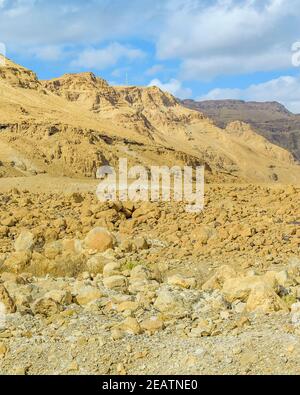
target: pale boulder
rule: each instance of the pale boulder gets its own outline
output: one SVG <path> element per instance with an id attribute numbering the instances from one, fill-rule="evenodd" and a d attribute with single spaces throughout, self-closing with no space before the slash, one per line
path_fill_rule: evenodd
<path id="1" fill-rule="evenodd" d="M 103 296 L 103 295 L 99 289 L 95 287 L 89 286 L 84 286 L 78 290 L 78 292 L 76 296 L 77 303 L 82 306 L 86 305 L 99 299 Z"/>
<path id="2" fill-rule="evenodd" d="M 106 288 L 114 290 L 123 291 L 126 289 L 127 285 L 127 281 L 125 276 L 120 275 L 117 275 L 113 276 L 104 278 L 103 283 L 105 287 Z"/>
<path id="3" fill-rule="evenodd" d="M 288 308 L 285 302 L 276 294 L 274 290 L 264 283 L 260 283 L 253 287 L 248 298 L 246 305 L 246 311 L 251 312 L 270 313 L 282 310 L 284 311 L 288 311 Z"/>
<path id="4" fill-rule="evenodd" d="M 50 298 L 48 298 L 44 297 L 37 300 L 31 305 L 31 309 L 34 314 L 39 314 L 47 318 L 48 318 L 62 311 L 62 306 L 56 301 Z"/>
<path id="5" fill-rule="evenodd" d="M 237 272 L 231 267 L 227 265 L 224 265 L 219 268 L 215 273 L 202 287 L 203 291 L 207 291 L 211 290 L 222 289 L 223 286 L 225 281 L 235 277 L 237 276 Z"/>
<path id="6" fill-rule="evenodd" d="M 14 245 L 15 249 L 16 252 L 31 251 L 32 251 L 35 243 L 35 236 L 29 231 L 22 231 L 16 240 Z"/>
<path id="7" fill-rule="evenodd" d="M 6 313 L 15 313 L 16 311 L 16 306 L 14 301 L 8 292 L 4 285 L 0 284 L 0 302 L 4 307 Z"/>

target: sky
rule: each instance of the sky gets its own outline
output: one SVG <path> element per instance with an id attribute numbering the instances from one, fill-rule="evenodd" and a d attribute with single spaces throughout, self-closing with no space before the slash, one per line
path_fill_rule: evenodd
<path id="1" fill-rule="evenodd" d="M 72 72 L 91 71 L 115 85 L 136 85 L 149 86 L 156 85 L 182 99 L 191 98 L 198 100 L 215 99 L 234 99 L 262 101 L 279 101 L 291 111 L 300 114 L 300 0 L 84 0 L 0 0 L 0 52 L 4 43 L 7 56 L 14 61 L 35 71 L 40 79 L 48 79 Z"/>

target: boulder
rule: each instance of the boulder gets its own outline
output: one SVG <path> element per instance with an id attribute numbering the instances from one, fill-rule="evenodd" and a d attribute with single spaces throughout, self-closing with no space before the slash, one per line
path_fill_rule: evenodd
<path id="1" fill-rule="evenodd" d="M 84 286 L 78 290 L 78 292 L 76 296 L 77 303 L 82 306 L 86 305 L 99 299 L 103 296 L 103 295 L 100 290 L 94 287 L 90 286 Z"/>
<path id="2" fill-rule="evenodd" d="M 44 298 L 40 298 L 34 302 L 31 306 L 31 309 L 34 314 L 39 314 L 47 318 L 48 318 L 62 311 L 62 306 L 56 301 L 50 298 L 42 297 Z"/>
<path id="3" fill-rule="evenodd" d="M 133 335 L 137 335 L 141 333 L 141 328 L 136 318 L 131 317 L 127 317 L 118 327 L 119 329 L 123 331 L 127 334 Z"/>
<path id="4" fill-rule="evenodd" d="M 141 322 L 141 327 L 143 330 L 144 331 L 152 335 L 153 334 L 163 329 L 164 328 L 164 324 L 162 320 L 159 318 L 155 316 Z"/>
<path id="5" fill-rule="evenodd" d="M 22 231 L 16 240 L 14 246 L 16 252 L 31 251 L 32 251 L 35 243 L 35 236 L 29 231 Z"/>
<path id="6" fill-rule="evenodd" d="M 171 285 L 187 289 L 190 288 L 195 288 L 196 286 L 196 279 L 194 278 L 190 278 L 183 276 L 179 274 L 176 274 L 169 277 L 168 276 L 167 282 L 170 286 Z"/>
<path id="7" fill-rule="evenodd" d="M 183 297 L 178 293 L 173 292 L 167 288 L 163 288 L 158 291 L 157 298 L 153 306 L 166 317 L 176 317 L 180 318 L 186 316 L 189 311 L 189 306 L 186 305 Z"/>
<path id="8" fill-rule="evenodd" d="M 253 287 L 248 298 L 246 305 L 246 312 L 252 312 L 269 313 L 279 311 L 281 310 L 288 311 L 288 308 L 284 301 L 280 299 L 280 298 L 275 292 L 275 291 L 266 284 L 262 283 L 259 283 Z"/>
<path id="9" fill-rule="evenodd" d="M 235 277 L 237 276 L 237 272 L 231 267 L 227 265 L 224 265 L 219 268 L 215 273 L 202 287 L 203 290 L 206 291 L 218 289 L 222 289 L 223 286 L 225 281 Z"/>
<path id="10" fill-rule="evenodd" d="M 14 301 L 3 284 L 0 284 L 0 305 L 1 303 L 4 307 L 6 313 L 15 313 L 16 311 L 16 306 Z"/>
<path id="11" fill-rule="evenodd" d="M 105 287 L 106 288 L 114 290 L 125 291 L 125 290 L 127 286 L 127 281 L 125 276 L 119 275 L 115 275 L 113 276 L 104 278 L 103 282 Z"/>
<path id="12" fill-rule="evenodd" d="M 115 243 L 115 239 L 113 235 L 106 229 L 101 227 L 97 227 L 90 231 L 86 237 L 84 241 L 84 244 L 86 248 L 90 250 L 94 250 L 100 252 L 104 252 L 113 247 Z"/>
<path id="13" fill-rule="evenodd" d="M 113 261 L 106 264 L 103 269 L 103 276 L 104 278 L 114 276 L 116 275 L 120 275 L 120 270 L 121 266 L 119 262 L 117 262 Z"/>

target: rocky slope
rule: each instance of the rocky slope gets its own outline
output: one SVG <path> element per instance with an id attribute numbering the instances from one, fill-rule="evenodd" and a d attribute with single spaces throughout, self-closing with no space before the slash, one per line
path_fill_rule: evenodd
<path id="1" fill-rule="evenodd" d="M 205 210 L 202 214 L 187 214 L 181 204 L 121 203 L 99 204 L 94 193 L 66 193 L 61 185 L 61 193 L 33 193 L 15 189 L 0 194 L 0 250 L 0 301 L 5 307 L 5 316 L 0 309 L 0 369 L 2 373 L 13 374 L 268 374 L 299 373 L 300 337 L 300 264 L 299 257 L 300 237 L 299 188 L 284 188 L 248 185 L 216 185 L 207 188 Z"/>
<path id="2" fill-rule="evenodd" d="M 224 128 L 232 121 L 239 120 L 250 124 L 257 133 L 262 135 L 271 142 L 288 150 L 292 153 L 297 160 L 300 160 L 300 115 L 296 115 L 290 112 L 282 105 L 276 102 L 267 102 L 263 103 L 255 102 L 247 102 L 235 100 L 217 100 L 196 102 L 192 100 L 185 100 L 181 103 L 188 108 L 199 111 L 212 119 L 219 127 Z"/>

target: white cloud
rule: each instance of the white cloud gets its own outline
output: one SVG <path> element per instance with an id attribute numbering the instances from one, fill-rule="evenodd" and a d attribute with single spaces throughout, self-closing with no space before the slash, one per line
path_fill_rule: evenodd
<path id="1" fill-rule="evenodd" d="M 60 59 L 65 56 L 64 50 L 62 47 L 58 46 L 43 46 L 41 47 L 33 48 L 29 51 L 33 54 L 32 55 L 39 59 L 46 61 L 55 61 Z"/>
<path id="2" fill-rule="evenodd" d="M 199 100 L 211 100 L 234 99 L 249 101 L 276 101 L 283 104 L 291 111 L 295 113 L 300 113 L 300 75 L 296 77 L 284 76 L 259 84 L 254 84 L 245 89 L 214 89 L 198 99 Z"/>
<path id="3" fill-rule="evenodd" d="M 163 90 L 168 92 L 177 97 L 183 99 L 189 98 L 192 94 L 192 93 L 191 89 L 183 87 L 181 82 L 175 79 L 171 79 L 170 81 L 166 83 L 162 83 L 159 79 L 153 79 L 149 84 L 148 86 L 156 86 Z"/>
<path id="4" fill-rule="evenodd" d="M 139 38 L 140 42 L 149 42 L 156 47 L 157 64 L 145 72 L 152 77 L 159 72 L 158 68 L 163 61 L 175 60 L 178 72 L 173 74 L 178 80 L 208 80 L 220 75 L 248 73 L 260 71 L 278 70 L 291 67 L 291 44 L 300 39 L 300 0 L 132 0 L 125 4 L 124 0 L 51 0 L 0 0 L 0 17 L 1 35 L 0 40 L 5 43 L 10 53 L 32 53 L 29 48 L 66 48 L 78 46 L 85 49 L 75 60 L 74 64 L 88 66 L 102 63 L 106 67 L 116 64 L 115 59 L 121 59 L 110 49 L 99 49 L 108 42 L 129 41 L 133 38 Z M 45 55 L 45 60 L 56 55 L 53 50 L 53 55 Z M 124 54 L 123 59 L 129 58 Z M 133 52 L 131 56 L 138 55 Z"/>
<path id="5" fill-rule="evenodd" d="M 151 76 L 155 75 L 160 72 L 164 70 L 164 66 L 161 64 L 158 64 L 154 65 L 147 70 L 146 70 L 145 74 L 149 76 Z"/>
<path id="6" fill-rule="evenodd" d="M 81 67 L 87 69 L 93 69 L 102 70 L 114 66 L 122 59 L 126 60 L 131 61 L 144 58 L 145 53 L 141 50 L 125 46 L 118 43 L 113 43 L 102 49 L 88 49 L 79 54 L 79 56 L 72 62 L 72 66 L 77 67 Z"/>
<path id="7" fill-rule="evenodd" d="M 300 16 L 299 12 L 300 0 L 244 0 L 227 0 L 203 1 L 188 0 L 177 3 L 178 5 L 169 16 L 160 35 L 157 46 L 158 57 L 163 60 L 172 58 L 182 60 L 181 78 L 203 80 L 221 75 L 272 70 L 291 67 L 291 58 L 290 47 L 300 34 Z"/>

